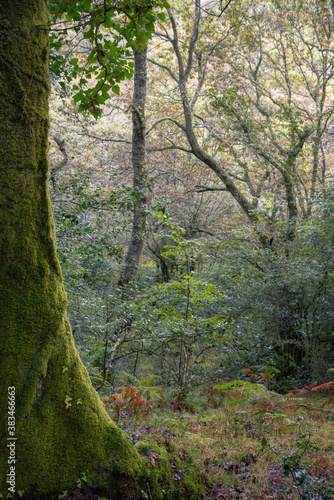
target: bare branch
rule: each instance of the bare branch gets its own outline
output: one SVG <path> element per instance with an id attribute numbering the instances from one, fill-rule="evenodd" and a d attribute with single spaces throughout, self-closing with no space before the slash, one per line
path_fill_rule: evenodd
<path id="1" fill-rule="evenodd" d="M 146 135 L 148 135 L 155 127 L 161 123 L 168 121 L 172 122 L 184 132 L 186 132 L 186 131 L 185 127 L 176 120 L 168 117 L 159 120 L 152 125 L 150 129 L 146 132 Z"/>
<path id="2" fill-rule="evenodd" d="M 226 188 L 217 188 L 205 186 L 199 185 L 195 185 L 195 188 L 197 188 L 193 191 L 198 193 L 205 192 L 209 192 L 207 191 L 213 192 L 217 191 L 222 192 L 222 191 L 226 192 L 227 191 Z"/>
<path id="3" fill-rule="evenodd" d="M 151 63 L 160 68 L 163 69 L 168 72 L 174 81 L 178 84 L 179 84 L 179 80 L 178 79 L 171 69 L 171 68 L 160 63 L 152 59 L 148 58 L 147 60 Z"/>
<path id="4" fill-rule="evenodd" d="M 198 30 L 200 18 L 200 0 L 196 0 L 195 7 L 195 14 L 192 34 L 189 46 L 188 53 L 188 57 L 187 68 L 186 68 L 184 77 L 187 79 L 191 71 L 194 51 L 195 45 L 197 41 L 198 37 Z"/>

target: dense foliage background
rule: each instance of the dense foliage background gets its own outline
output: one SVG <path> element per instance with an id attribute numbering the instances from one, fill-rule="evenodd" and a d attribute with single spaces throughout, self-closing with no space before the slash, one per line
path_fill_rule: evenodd
<path id="1" fill-rule="evenodd" d="M 286 391 L 297 385 L 329 381 L 334 363 L 333 322 L 333 275 L 334 197 L 332 183 L 333 136 L 333 12 L 330 2 L 232 2 L 223 13 L 221 2 L 174 1 L 166 11 L 161 5 L 151 38 L 135 45 L 117 23 L 124 18 L 124 10 L 109 24 L 97 23 L 93 31 L 87 23 L 75 29 L 69 23 L 60 43 L 53 45 L 53 61 L 66 60 L 53 74 L 50 189 L 52 194 L 60 257 L 69 301 L 69 313 L 76 343 L 96 386 L 112 393 L 120 385 L 152 375 L 177 392 L 178 399 L 185 399 L 191 387 L 204 382 L 211 386 L 221 379 L 248 378 L 243 369 L 269 374 L 277 391 Z M 122 38 L 126 50 L 119 56 L 131 73 L 133 57 L 148 44 L 145 107 L 142 117 L 145 178 L 140 187 L 133 180 L 134 155 L 138 144 L 132 141 L 132 116 L 138 114 L 133 95 L 139 76 L 125 83 L 113 73 L 114 83 L 107 84 L 109 54 Z M 120 279 L 127 250 L 133 238 L 142 239 L 139 273 L 126 283 Z M 132 221 L 140 205 L 144 219 L 135 236 L 131 237 Z"/>

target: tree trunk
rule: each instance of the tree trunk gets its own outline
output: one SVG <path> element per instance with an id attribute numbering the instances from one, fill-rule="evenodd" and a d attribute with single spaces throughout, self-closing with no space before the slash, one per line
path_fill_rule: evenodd
<path id="1" fill-rule="evenodd" d="M 147 45 L 142 49 L 134 49 L 134 56 L 135 65 L 134 72 L 134 88 L 132 112 L 133 127 L 132 146 L 133 186 L 136 195 L 135 206 L 131 239 L 121 275 L 118 284 L 118 288 L 122 289 L 136 280 L 144 241 L 144 232 L 146 224 L 147 194 L 147 171 L 146 156 L 145 133 L 145 108 L 147 81 Z"/>
<path id="2" fill-rule="evenodd" d="M 5 496 L 7 491 L 24 490 L 24 498 L 32 499 L 41 495 L 53 494 L 73 488 L 85 472 L 89 483 L 111 498 L 133 498 L 133 491 L 144 492 L 135 494 L 135 498 L 143 498 L 149 479 L 151 493 L 156 499 L 163 496 L 158 486 L 159 468 L 151 470 L 150 479 L 145 469 L 149 466 L 134 448 L 131 442 L 109 418 L 99 397 L 92 387 L 88 374 L 76 351 L 66 311 L 67 301 L 56 251 L 55 232 L 48 189 L 48 105 L 49 85 L 48 62 L 48 9 L 46 0 L 2 0 L 0 6 L 0 223 L 0 410 L 0 492 Z M 15 395 L 15 413 L 8 413 L 9 394 L 13 400 Z"/>

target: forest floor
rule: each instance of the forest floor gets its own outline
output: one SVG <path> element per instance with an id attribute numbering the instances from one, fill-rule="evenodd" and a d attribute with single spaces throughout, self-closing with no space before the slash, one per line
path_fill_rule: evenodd
<path id="1" fill-rule="evenodd" d="M 167 392 L 154 399 L 133 386 L 122 388 L 115 397 L 103 399 L 111 416 L 135 443 L 142 441 L 149 443 L 148 454 L 152 467 L 156 466 L 161 448 L 167 450 L 174 478 L 186 491 L 190 482 L 197 484 L 199 499 L 243 500 L 276 499 L 330 500 L 334 498 L 334 402 L 329 393 L 290 394 L 288 398 L 270 392 L 266 398 L 254 395 L 241 396 L 232 391 L 227 395 L 222 391 L 208 389 L 195 391 L 183 402 L 171 399 Z"/>

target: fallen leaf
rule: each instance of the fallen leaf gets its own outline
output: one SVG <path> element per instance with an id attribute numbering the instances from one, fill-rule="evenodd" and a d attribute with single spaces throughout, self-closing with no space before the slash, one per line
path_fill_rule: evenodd
<path id="1" fill-rule="evenodd" d="M 186 459 L 189 455 L 186 453 L 184 449 L 183 449 L 178 453 L 180 457 L 180 458 L 182 461 L 186 460 Z"/>
<path id="2" fill-rule="evenodd" d="M 147 454 L 149 457 L 151 463 L 153 467 L 156 467 L 156 460 L 159 459 L 159 458 L 154 450 L 149 450 L 148 449 Z"/>

